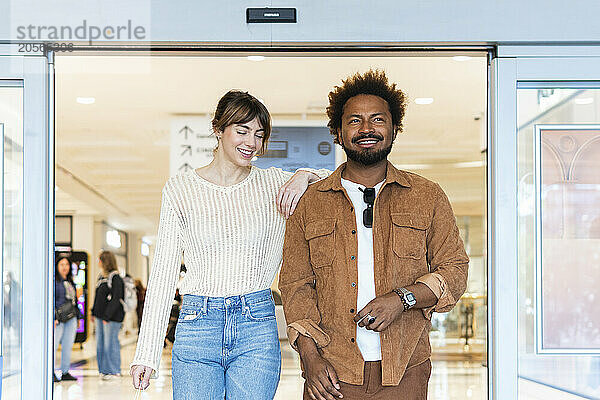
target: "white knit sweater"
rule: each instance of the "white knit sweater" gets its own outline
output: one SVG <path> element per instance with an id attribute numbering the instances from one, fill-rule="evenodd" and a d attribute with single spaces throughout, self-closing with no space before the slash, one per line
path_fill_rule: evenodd
<path id="1" fill-rule="evenodd" d="M 158 371 L 169 314 L 178 280 L 183 252 L 187 272 L 179 284 L 180 293 L 217 297 L 240 295 L 270 288 L 281 263 L 286 219 L 276 209 L 276 196 L 281 187 L 293 174 L 276 168 L 263 169 L 252 167 L 248 177 L 233 186 L 220 186 L 203 179 L 194 170 L 169 178 L 163 189 L 157 244 L 145 300 L 142 324 L 132 365 L 144 365 Z M 309 170 L 324 178 L 331 173 L 327 170 Z"/>

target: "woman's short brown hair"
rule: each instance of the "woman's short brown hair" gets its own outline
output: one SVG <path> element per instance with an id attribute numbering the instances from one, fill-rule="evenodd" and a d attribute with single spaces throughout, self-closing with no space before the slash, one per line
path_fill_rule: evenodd
<path id="1" fill-rule="evenodd" d="M 113 271 L 117 271 L 118 269 L 116 259 L 113 253 L 109 251 L 105 250 L 100 253 L 99 258 L 102 265 L 102 267 L 105 273 L 109 273 Z"/>
<path id="2" fill-rule="evenodd" d="M 383 71 L 377 70 L 369 70 L 363 74 L 358 73 L 342 81 L 342 86 L 335 86 L 333 90 L 329 93 L 329 105 L 326 110 L 329 121 L 327 125 L 330 129 L 330 133 L 334 136 L 334 143 L 338 143 L 338 131 L 341 127 L 341 120 L 346 102 L 351 98 L 358 95 L 365 94 L 378 96 L 387 102 L 392 118 L 392 123 L 395 128 L 395 133 L 402 132 L 402 120 L 404 116 L 406 104 L 406 96 L 400 89 L 396 89 L 396 84 L 389 84 L 388 79 Z"/>
<path id="3" fill-rule="evenodd" d="M 223 132 L 226 127 L 235 124 L 243 124 L 251 121 L 256 118 L 264 130 L 263 141 L 259 154 L 264 154 L 267 149 L 267 143 L 271 133 L 271 117 L 265 105 L 259 100 L 247 92 L 236 90 L 230 90 L 219 100 L 212 123 L 213 132 Z"/>

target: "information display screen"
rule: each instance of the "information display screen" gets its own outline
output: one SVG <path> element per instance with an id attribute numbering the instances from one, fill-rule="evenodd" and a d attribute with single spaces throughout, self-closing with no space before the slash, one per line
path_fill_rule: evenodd
<path id="1" fill-rule="evenodd" d="M 72 264 L 72 274 L 76 289 L 77 303 L 81 315 L 85 315 L 86 305 L 86 298 L 85 294 L 86 282 L 86 272 L 87 274 L 86 265 L 86 261 L 73 261 Z M 78 322 L 78 326 L 77 333 L 85 333 L 85 319 L 79 319 Z"/>
<path id="2" fill-rule="evenodd" d="M 254 164 L 261 168 L 277 167 L 287 171 L 294 172 L 299 168 L 329 169 L 333 171 L 335 168 L 335 155 L 333 139 L 327 127 L 273 127 L 267 151 L 263 156 L 258 157 Z"/>

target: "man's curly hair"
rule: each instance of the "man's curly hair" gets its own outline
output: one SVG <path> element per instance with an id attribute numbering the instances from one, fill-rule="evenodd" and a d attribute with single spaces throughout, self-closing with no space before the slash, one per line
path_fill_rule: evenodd
<path id="1" fill-rule="evenodd" d="M 370 69 L 363 74 L 358 73 L 342 81 L 342 86 L 335 86 L 333 90 L 329 93 L 329 105 L 326 110 L 329 121 L 327 125 L 331 133 L 334 137 L 334 143 L 339 144 L 337 132 L 341 125 L 341 121 L 345 104 L 351 98 L 358 95 L 363 94 L 375 95 L 383 99 L 387 102 L 392 118 L 392 123 L 396 129 L 395 133 L 402 132 L 402 121 L 405 113 L 406 101 L 406 96 L 400 89 L 396 89 L 396 84 L 389 84 L 389 83 L 384 71 Z"/>

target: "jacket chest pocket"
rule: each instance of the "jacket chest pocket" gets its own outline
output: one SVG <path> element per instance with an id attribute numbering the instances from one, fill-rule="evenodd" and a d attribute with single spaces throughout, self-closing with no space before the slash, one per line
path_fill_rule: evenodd
<path id="1" fill-rule="evenodd" d="M 336 219 L 325 219 L 308 223 L 305 229 L 305 238 L 308 242 L 309 246 L 310 261 L 313 268 L 319 268 L 332 265 L 334 259 L 335 247 L 335 229 Z"/>
<path id="2" fill-rule="evenodd" d="M 394 253 L 401 258 L 421 259 L 425 253 L 426 249 L 426 230 L 429 225 L 429 218 L 423 215 L 407 214 L 391 214 L 392 226 L 392 245 Z"/>

